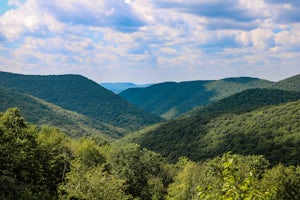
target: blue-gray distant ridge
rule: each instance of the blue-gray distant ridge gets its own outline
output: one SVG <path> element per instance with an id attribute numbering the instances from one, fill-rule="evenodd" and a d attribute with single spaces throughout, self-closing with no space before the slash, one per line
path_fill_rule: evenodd
<path id="1" fill-rule="evenodd" d="M 115 83 L 99 83 L 101 86 L 113 92 L 118 94 L 119 93 L 120 93 L 125 90 L 131 88 L 142 88 L 147 87 L 153 85 L 151 84 L 137 84 L 126 82 L 117 82 Z"/>

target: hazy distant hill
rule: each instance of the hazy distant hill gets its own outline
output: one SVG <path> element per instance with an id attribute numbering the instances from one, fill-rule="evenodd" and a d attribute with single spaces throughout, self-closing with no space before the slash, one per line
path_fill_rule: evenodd
<path id="1" fill-rule="evenodd" d="M 46 125 L 55 126 L 59 128 L 70 136 L 77 137 L 81 136 L 85 136 L 95 134 L 104 136 L 105 138 L 112 137 L 117 138 L 124 134 L 126 130 L 119 128 L 93 120 L 85 116 L 72 111 L 66 110 L 60 107 L 35 97 L 17 92 L 13 92 L 6 89 L 0 87 L 0 112 L 2 112 L 9 108 L 14 107 L 18 107 L 21 111 L 22 115 L 25 117 L 28 122 L 39 125 Z"/>
<path id="2" fill-rule="evenodd" d="M 133 142 L 138 143 L 145 147 L 160 153 L 174 163 L 181 156 L 186 156 L 194 160 L 203 160 L 217 156 L 229 151 L 242 154 L 264 154 L 271 162 L 299 163 L 300 157 L 300 125 L 299 127 L 300 104 L 300 92 L 294 92 L 265 89 L 251 89 L 221 100 L 208 106 L 196 110 L 178 118 L 167 121 L 163 123 L 148 127 L 123 139 L 126 142 Z"/>
<path id="3" fill-rule="evenodd" d="M 175 82 L 167 82 L 153 85 L 146 88 L 135 88 L 127 89 L 119 94 L 128 101 L 148 111 L 161 116 L 167 119 L 169 119 L 193 109 L 195 107 L 209 104 L 215 101 L 247 89 L 256 88 L 262 88 L 270 86 L 272 82 L 255 78 L 243 77 L 238 78 L 229 78 L 220 80 L 202 81 L 190 81 L 177 83 Z"/>
<path id="4" fill-rule="evenodd" d="M 24 75 L 0 72 L 0 86 L 16 91 L 32 95 L 52 103 L 68 110 L 74 111 L 99 121 L 129 130 L 135 130 L 143 126 L 152 124 L 161 120 L 160 118 L 141 110 L 127 102 L 119 96 L 108 90 L 102 87 L 98 84 L 80 75 L 52 75 L 48 76 L 30 75 Z"/>
<path id="5" fill-rule="evenodd" d="M 129 88 L 140 88 L 147 87 L 153 84 L 147 84 L 139 85 L 132 83 L 119 82 L 117 83 L 99 83 L 101 86 L 105 88 L 114 92 L 115 93 L 119 93 Z"/>

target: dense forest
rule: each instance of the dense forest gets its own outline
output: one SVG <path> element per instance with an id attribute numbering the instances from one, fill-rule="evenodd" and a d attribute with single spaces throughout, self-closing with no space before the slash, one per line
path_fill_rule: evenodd
<path id="1" fill-rule="evenodd" d="M 60 132 L 58 129 L 47 126 L 37 127 L 26 122 L 16 107 L 0 114 L 0 199 L 115 199 L 141 199 L 145 200 L 158 199 L 176 199 L 180 200 L 201 199 L 297 199 L 300 195 L 300 168 L 296 166 L 272 165 L 262 156 L 244 156 L 230 153 L 226 153 L 219 157 L 201 162 L 194 162 L 185 157 L 181 157 L 175 164 L 169 164 L 161 155 L 143 148 L 136 144 L 127 144 L 120 146 L 111 145 L 100 137 L 93 137 L 77 139 L 73 139 Z"/>
<path id="2" fill-rule="evenodd" d="M 153 112 L 160 110 L 164 117 L 173 119 L 166 120 L 135 107 L 117 95 L 86 78 L 75 75 L 49 76 L 36 76 L 22 75 L 0 72 L 0 199 L 34 199 L 107 200 L 115 199 L 142 200 L 174 200 L 257 199 L 261 200 L 300 199 L 300 75 L 295 76 L 275 83 L 269 81 L 252 78 L 231 78 L 215 81 L 197 81 L 178 83 L 171 82 L 153 85 L 142 90 L 145 96 L 139 100 L 148 102 Z M 154 102 L 160 98 L 161 103 Z"/>
<path id="3" fill-rule="evenodd" d="M 14 91 L 34 96 L 61 107 L 67 110 L 73 111 L 86 116 L 94 120 L 100 121 L 107 124 L 129 130 L 129 131 L 136 130 L 144 126 L 158 122 L 162 119 L 158 117 L 150 114 L 132 105 L 114 93 L 102 87 L 98 84 L 80 75 L 51 75 L 47 76 L 33 75 L 23 75 L 4 72 L 0 72 L 0 85 L 4 88 Z"/>
<path id="4" fill-rule="evenodd" d="M 253 154 L 262 154 L 273 163 L 283 162 L 296 164 L 300 159 L 300 142 L 299 138 L 300 128 L 299 124 L 300 108 L 300 101 L 300 96 L 299 92 L 292 92 L 276 90 L 262 89 L 252 89 L 232 96 L 219 101 L 206 107 L 198 109 L 178 118 L 161 123 L 129 135 L 122 140 L 125 142 L 135 142 L 145 147 L 160 153 L 173 163 L 181 156 L 186 156 L 194 160 L 203 160 L 221 155 L 227 151 L 246 155 Z"/>
<path id="5" fill-rule="evenodd" d="M 90 135 L 101 135 L 107 138 L 116 138 L 120 137 L 129 132 L 128 130 L 113 126 L 102 122 L 98 120 L 94 120 L 86 116 L 77 113 L 72 111 L 67 110 L 55 105 L 33 96 L 11 91 L 0 87 L 0 110 L 4 111 L 9 108 L 13 107 L 17 107 L 21 109 L 22 115 L 31 123 L 38 125 L 47 125 L 59 127 L 61 131 L 62 131 L 73 137 L 78 137 Z"/>
<path id="6" fill-rule="evenodd" d="M 157 84 L 144 88 L 130 88 L 120 93 L 120 95 L 128 101 L 148 111 L 161 116 L 167 119 L 173 118 L 190 110 L 198 106 L 203 106 L 247 89 L 256 88 L 264 88 L 270 86 L 272 82 L 255 78 L 243 77 L 237 78 L 229 78 L 220 80 L 202 81 L 190 81 L 175 83 L 177 82 L 168 82 Z"/>

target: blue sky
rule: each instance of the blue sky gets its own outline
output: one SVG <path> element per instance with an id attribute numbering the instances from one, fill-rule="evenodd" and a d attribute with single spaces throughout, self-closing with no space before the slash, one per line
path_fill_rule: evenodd
<path id="1" fill-rule="evenodd" d="M 56 0 L 49 1 L 40 0 L 0 0 L 0 71 L 4 71 L 27 74 L 81 74 L 97 82 L 122 82 L 151 83 L 167 81 L 176 81 L 218 79 L 228 77 L 248 76 L 277 81 L 300 73 L 300 1 L 292 0 L 162 0 Z"/>

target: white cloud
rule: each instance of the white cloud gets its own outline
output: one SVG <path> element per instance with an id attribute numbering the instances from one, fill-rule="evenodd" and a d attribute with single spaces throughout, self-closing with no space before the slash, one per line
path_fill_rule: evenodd
<path id="1" fill-rule="evenodd" d="M 254 47 L 260 50 L 264 50 L 268 48 L 270 48 L 271 45 L 272 47 L 274 34 L 271 30 L 266 29 L 262 29 L 258 28 L 260 29 L 256 29 L 250 32 L 251 41 Z"/>
<path id="2" fill-rule="evenodd" d="M 11 6 L 18 6 L 22 5 L 22 1 L 18 0 L 8 0 L 8 3 L 7 4 Z"/>
<path id="3" fill-rule="evenodd" d="M 17 8 L 9 11 L 4 14 L 5 15 L 0 16 L 0 33 L 9 40 L 14 40 L 19 38 L 23 35 L 40 35 L 47 34 L 48 31 L 53 32 L 62 31 L 64 25 L 56 20 L 55 18 L 47 13 L 46 10 L 39 6 L 36 1 L 32 0 L 28 0 L 27 2 L 21 5 Z"/>
<path id="4" fill-rule="evenodd" d="M 278 78 L 281 74 L 286 75 L 290 72 L 283 73 L 284 66 L 292 73 L 298 72 L 294 66 L 299 65 L 300 49 L 300 22 L 294 13 L 298 10 L 299 5 L 292 1 L 258 0 L 221 1 L 217 0 L 175 0 L 118 0 L 114 1 L 104 0 L 59 0 L 48 1 L 40 0 L 30 0 L 24 1 L 10 0 L 9 3 L 15 7 L 0 16 L 0 70 L 13 71 L 21 73 L 79 73 L 95 79 L 104 81 L 133 80 L 137 82 L 152 82 L 166 79 L 170 80 L 209 79 L 236 75 L 246 75 L 261 76 L 269 70 L 276 67 L 281 70 L 267 74 L 271 78 Z"/>

